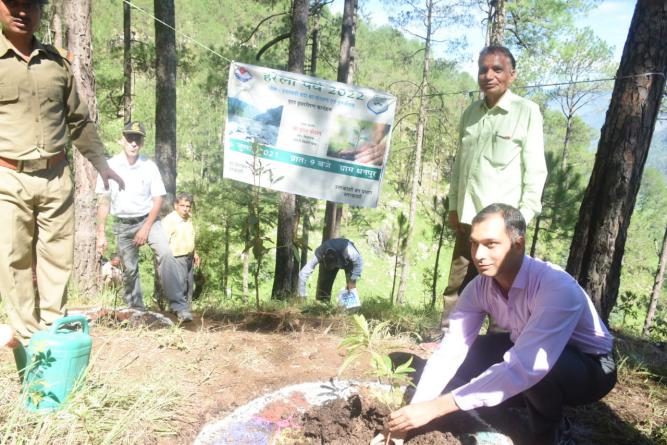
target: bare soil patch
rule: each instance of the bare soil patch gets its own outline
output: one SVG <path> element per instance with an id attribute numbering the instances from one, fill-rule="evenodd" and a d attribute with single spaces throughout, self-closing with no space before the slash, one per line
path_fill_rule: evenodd
<path id="1" fill-rule="evenodd" d="M 311 439 L 313 444 L 318 443 L 324 443 L 334 445 L 368 445 L 373 437 L 387 429 L 386 423 L 390 410 L 377 400 L 362 393 L 351 397 L 345 400 L 338 399 L 307 411 L 301 419 L 305 437 Z M 407 437 L 405 443 L 413 445 L 463 445 L 476 443 L 471 434 L 484 428 L 465 413 L 461 413 L 414 431 Z"/>
<path id="2" fill-rule="evenodd" d="M 292 384 L 307 382 L 325 382 L 335 375 L 344 357 L 337 347 L 341 339 L 341 318 L 300 318 L 292 316 L 255 314 L 246 320 L 211 321 L 198 319 L 189 325 L 155 330 L 133 327 L 122 328 L 96 325 L 90 328 L 94 341 L 92 366 L 96 372 L 108 373 L 121 384 L 125 381 L 152 383 L 157 379 L 178 393 L 178 401 L 168 420 L 169 430 L 154 431 L 149 424 L 136 432 L 136 444 L 190 444 L 204 425 L 223 418 L 237 408 L 260 396 Z M 630 345 L 631 339 L 620 339 L 641 357 L 632 360 L 636 362 L 645 356 L 656 362 L 650 371 L 633 369 L 627 361 L 616 388 L 601 402 L 587 407 L 567 410 L 573 424 L 575 441 L 579 445 L 613 444 L 618 445 L 666 445 L 664 426 L 667 422 L 667 380 L 662 372 L 667 362 L 666 354 L 660 345 L 641 343 Z M 483 419 L 500 431 L 510 436 L 516 445 L 528 445 L 524 435 L 525 423 L 520 410 L 507 410 L 500 413 L 482 413 Z M 442 443 L 466 443 L 463 435 L 456 432 L 458 422 L 454 419 L 453 424 L 436 429 L 449 432 Z M 366 404 L 366 411 L 373 409 L 373 429 L 380 427 L 386 412 Z M 347 379 L 363 379 L 363 369 L 353 366 L 341 377 Z M 7 363 L 14 360 L 8 350 L 0 350 L 0 360 Z M 429 435 L 409 443 L 438 443 Z M 19 385 L 16 381 L 14 394 L 18 397 Z M 296 407 L 304 401 L 290 400 Z M 267 407 L 280 412 L 281 406 Z M 353 410 L 355 406 L 348 406 L 342 412 Z M 423 354 L 416 346 L 412 352 Z M 319 413 L 323 420 L 329 416 Z"/>

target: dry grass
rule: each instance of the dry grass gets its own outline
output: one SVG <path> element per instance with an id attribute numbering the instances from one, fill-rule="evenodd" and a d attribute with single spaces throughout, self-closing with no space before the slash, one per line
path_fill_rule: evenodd
<path id="1" fill-rule="evenodd" d="M 0 398 L 5 401 L 0 407 L 0 444 L 101 444 L 146 444 L 157 443 L 161 437 L 177 435 L 179 422 L 177 406 L 181 404 L 184 396 L 179 385 L 174 381 L 173 370 L 154 367 L 145 369 L 144 379 L 118 381 L 119 370 L 133 360 L 130 356 L 126 362 L 119 362 L 116 369 L 101 369 L 96 356 L 92 357 L 88 373 L 78 389 L 73 391 L 61 410 L 51 413 L 32 413 L 24 407 L 16 372 L 10 362 L 0 363 Z M 176 332 L 166 331 L 161 335 L 150 333 L 154 338 L 158 337 L 166 345 L 183 344 Z M 98 353 L 113 354 L 113 344 L 108 342 L 97 349 Z M 146 331 L 139 330 L 132 332 L 121 332 L 118 334 L 136 336 L 147 335 Z"/>
<path id="2" fill-rule="evenodd" d="M 286 378 L 298 369 L 288 365 L 299 357 L 299 367 L 323 368 L 321 343 L 305 341 L 314 332 L 325 334 L 335 330 L 337 336 L 350 332 L 349 318 L 338 314 L 310 314 L 300 317 L 292 310 L 250 313 L 233 324 L 223 323 L 194 331 L 185 331 L 177 327 L 157 330 L 131 326 L 97 328 L 95 334 L 95 351 L 88 376 L 79 391 L 56 413 L 39 414 L 28 412 L 18 398 L 20 391 L 10 354 L 3 353 L 0 367 L 0 445 L 19 444 L 174 444 L 189 443 L 209 417 L 232 409 L 237 402 L 246 401 L 271 388 L 286 384 Z M 616 389 L 600 403 L 576 410 L 573 414 L 580 429 L 578 437 L 583 445 L 606 443 L 617 445 L 667 445 L 667 354 L 656 346 L 640 340 L 618 335 L 619 357 L 619 381 Z M 408 350 L 413 344 L 409 338 L 399 338 Z M 368 356 L 359 369 L 354 368 L 354 375 L 363 373 Z M 241 340 L 226 340 L 228 335 Z M 310 378 L 319 374 L 305 374 Z M 231 334 L 236 330 L 247 332 Z"/>

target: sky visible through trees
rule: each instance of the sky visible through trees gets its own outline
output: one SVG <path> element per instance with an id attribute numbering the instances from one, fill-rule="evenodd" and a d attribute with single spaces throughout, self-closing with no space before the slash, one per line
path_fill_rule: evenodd
<path id="1" fill-rule="evenodd" d="M 249 203 L 254 195 L 234 181 L 222 180 L 222 131 L 226 116 L 226 85 L 229 60 L 286 70 L 288 39 L 262 51 L 261 60 L 256 59 L 261 48 L 278 36 L 289 34 L 289 0 L 239 2 L 221 1 L 226 7 L 201 16 L 206 0 L 177 1 L 176 16 L 178 71 L 177 150 L 178 190 L 193 191 L 201 203 L 196 216 L 206 260 L 204 267 L 212 299 L 222 294 L 248 301 L 247 266 L 253 267 L 255 259 L 242 256 Z M 520 3 L 534 9 L 522 11 L 532 20 L 533 34 L 527 36 L 533 53 L 511 46 L 518 59 L 519 78 L 512 88 L 540 104 L 545 118 L 545 142 L 555 170 L 558 165 L 568 177 L 569 190 L 561 190 L 555 175 L 546 188 L 544 218 L 535 255 L 564 266 L 582 194 L 590 176 L 600 128 L 607 111 L 613 81 L 588 109 L 576 110 L 566 159 L 564 153 L 565 117 L 553 98 L 556 87 L 524 89 L 520 87 L 568 80 L 568 76 L 553 69 L 556 51 L 572 34 L 570 26 L 591 26 L 595 34 L 614 47 L 613 56 L 604 56 L 614 66 L 603 72 L 597 68 L 585 73 L 584 79 L 612 78 L 622 52 L 634 7 L 634 1 L 571 0 L 574 5 L 598 5 L 585 14 L 556 7 L 562 0 Z M 415 162 L 416 118 L 423 43 L 411 34 L 422 35 L 417 25 L 407 29 L 390 20 L 385 11 L 397 16 L 407 2 L 394 2 L 390 8 L 385 0 L 364 0 L 360 4 L 354 84 L 386 91 L 398 97 L 399 111 L 378 209 L 347 209 L 342 235 L 355 239 L 367 248 L 369 271 L 365 278 L 369 297 L 388 298 L 395 256 L 400 237 L 396 215 L 407 212 Z M 479 15 L 467 29 L 457 24 L 445 26 L 435 35 L 423 164 L 420 170 L 421 189 L 411 256 L 418 258 L 407 279 L 411 287 L 409 304 L 421 304 L 439 294 L 446 281 L 451 234 L 443 232 L 441 250 L 431 232 L 442 225 L 437 206 L 431 201 L 446 194 L 451 164 L 457 147 L 456 128 L 460 114 L 475 96 L 476 79 L 475 59 L 484 42 L 482 0 L 471 5 L 469 15 Z M 113 144 L 122 122 L 118 107 L 124 79 L 118 65 L 122 40 L 122 9 L 120 0 L 94 0 L 95 67 L 102 131 L 111 155 L 118 148 Z M 133 29 L 133 118 L 146 120 L 152 130 L 155 101 L 154 49 L 151 0 L 133 0 Z M 651 220 L 646 205 L 638 209 L 631 227 L 625 272 L 631 279 L 624 280 L 621 292 L 642 296 L 624 299 L 644 309 L 657 264 L 656 239 L 664 234 L 664 222 Z M 321 17 L 317 77 L 335 80 L 340 41 L 341 0 L 336 0 Z M 264 223 L 261 236 L 272 241 L 275 229 L 275 195 L 264 189 L 261 194 Z M 665 132 L 657 127 L 654 142 L 661 145 L 650 152 L 647 167 L 657 167 L 667 175 L 667 163 L 660 163 L 665 156 Z M 309 248 L 319 241 L 322 222 L 318 203 L 312 202 Z M 260 285 L 272 283 L 274 242 L 259 276 Z M 652 198 L 663 195 L 664 182 L 657 181 L 654 187 L 639 192 Z M 551 5 L 546 14 L 534 14 L 546 3 Z M 459 44 L 463 35 L 469 39 L 466 46 Z M 539 20 L 545 15 L 553 14 L 553 20 Z M 569 53 L 557 53 L 566 61 Z M 145 153 L 152 156 L 149 145 Z"/>
<path id="2" fill-rule="evenodd" d="M 628 0 L 605 0 L 587 15 L 576 18 L 575 23 L 577 27 L 590 27 L 596 35 L 614 48 L 613 63 L 619 63 L 634 9 L 635 2 Z M 476 62 L 476 56 L 479 50 L 484 46 L 483 33 L 484 27 L 481 23 L 484 15 L 480 10 L 477 19 L 479 32 L 473 32 L 467 33 L 467 47 L 461 51 L 463 58 L 459 65 L 459 68 L 475 77 L 477 69 Z M 611 92 L 604 94 L 582 109 L 579 115 L 586 123 L 598 131 L 604 122 L 604 116 L 609 104 Z M 375 27 L 389 24 L 389 17 L 387 13 L 387 8 L 383 7 L 380 0 L 370 0 L 363 3 L 360 9 L 362 16 L 366 16 Z M 447 57 L 447 48 L 434 42 L 434 51 L 435 57 Z M 335 0 L 331 7 L 333 13 L 342 13 L 343 0 Z M 447 30 L 443 29 L 435 38 L 438 39 L 447 36 Z M 598 139 L 597 135 L 591 143 L 590 149 L 595 150 Z M 655 129 L 660 130 L 660 122 Z"/>

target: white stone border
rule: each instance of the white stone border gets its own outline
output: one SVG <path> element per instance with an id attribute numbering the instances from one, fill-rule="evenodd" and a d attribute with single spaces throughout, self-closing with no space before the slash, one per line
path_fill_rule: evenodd
<path id="1" fill-rule="evenodd" d="M 289 398 L 293 393 L 300 392 L 311 406 L 319 406 L 330 400 L 338 398 L 346 398 L 356 393 L 360 385 L 375 387 L 389 387 L 381 384 L 346 380 L 340 381 L 333 380 L 328 382 L 323 381 L 303 383 L 288 386 L 274 392 L 261 396 L 238 408 L 221 420 L 205 426 L 195 439 L 193 445 L 218 445 L 217 439 L 233 425 L 248 419 L 257 414 L 267 405 L 272 402 Z M 332 386 L 336 390 L 329 390 Z"/>
<path id="2" fill-rule="evenodd" d="M 280 400 L 289 399 L 292 394 L 297 392 L 302 394 L 311 406 L 319 406 L 330 400 L 338 398 L 346 398 L 353 394 L 357 393 L 359 386 L 389 389 L 389 386 L 371 382 L 363 382 L 351 380 L 331 380 L 327 382 L 321 381 L 296 384 L 284 387 L 274 392 L 261 396 L 238 408 L 221 420 L 206 425 L 194 440 L 193 445 L 220 445 L 227 444 L 219 439 L 234 425 L 250 419 L 270 403 Z M 513 445 L 513 441 L 509 437 L 497 432 L 480 418 L 475 411 L 470 411 L 469 414 L 488 427 L 491 431 L 478 432 L 474 435 L 477 445 Z"/>

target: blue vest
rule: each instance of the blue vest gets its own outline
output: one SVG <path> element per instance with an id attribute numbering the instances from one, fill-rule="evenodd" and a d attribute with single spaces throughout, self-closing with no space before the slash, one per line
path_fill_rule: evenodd
<path id="1" fill-rule="evenodd" d="M 352 262 L 343 256 L 343 253 L 350 244 L 357 249 L 352 242 L 344 238 L 334 238 L 326 241 L 315 250 L 315 255 L 320 263 L 322 263 L 326 252 L 330 249 L 336 252 L 336 267 L 339 269 L 346 269 L 352 265 Z"/>

